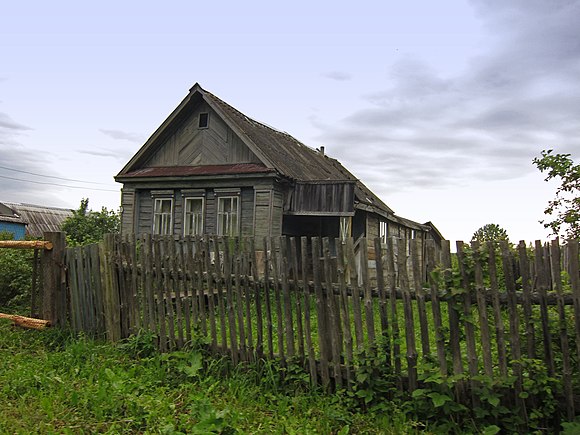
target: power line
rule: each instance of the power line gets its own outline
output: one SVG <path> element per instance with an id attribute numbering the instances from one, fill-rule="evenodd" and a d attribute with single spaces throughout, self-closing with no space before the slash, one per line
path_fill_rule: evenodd
<path id="1" fill-rule="evenodd" d="M 79 182 L 87 184 L 108 185 L 110 185 L 110 183 L 104 183 L 87 181 L 72 179 L 65 178 L 54 176 L 45 175 L 27 171 L 15 169 L 3 166 L 0 166 L 0 169 L 3 169 L 16 172 L 47 178 L 51 178 L 66 181 Z"/>
<path id="2" fill-rule="evenodd" d="M 45 185 L 49 185 L 63 187 L 77 189 L 82 189 L 96 191 L 119 192 L 119 190 L 106 189 L 98 188 L 89 188 L 81 186 L 74 186 L 66 185 L 55 183 L 35 181 L 29 180 L 25 180 L 12 177 L 4 176 L 0 175 L 0 178 L 8 179 L 23 182 L 27 182 L 37 184 Z"/>

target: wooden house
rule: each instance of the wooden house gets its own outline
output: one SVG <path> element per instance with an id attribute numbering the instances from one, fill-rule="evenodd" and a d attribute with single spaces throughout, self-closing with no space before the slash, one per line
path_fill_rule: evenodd
<path id="1" fill-rule="evenodd" d="M 150 233 L 164 235 L 196 235 L 207 234 L 253 236 L 310 236 L 386 238 L 390 236 L 440 240 L 441 236 L 432 223 L 421 224 L 400 217 L 337 160 L 326 155 L 323 147 L 316 150 L 303 144 L 290 135 L 250 118 L 195 83 L 185 98 L 131 159 L 114 179 L 122 184 L 122 233 Z"/>
<path id="2" fill-rule="evenodd" d="M 39 238 L 43 237 L 44 232 L 50 232 L 61 231 L 61 225 L 66 218 L 70 217 L 74 214 L 71 209 L 67 209 L 22 203 L 6 202 L 0 203 L 0 213 L 2 213 L 2 205 L 12 210 L 22 219 L 26 226 L 25 235 L 34 238 Z"/>
<path id="3" fill-rule="evenodd" d="M 25 238 L 26 228 L 27 223 L 15 210 L 4 203 L 0 203 L 0 233 L 7 233 L 12 234 L 13 240 L 22 240 Z"/>

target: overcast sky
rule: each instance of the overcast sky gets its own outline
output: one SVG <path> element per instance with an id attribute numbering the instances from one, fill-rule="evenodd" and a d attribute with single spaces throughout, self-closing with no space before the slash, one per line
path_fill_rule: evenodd
<path id="1" fill-rule="evenodd" d="M 477 227 L 494 222 L 506 229 L 512 241 L 545 238 L 548 232 L 538 222 L 556 187 L 545 182 L 531 161 L 548 147 L 580 157 L 580 1 L 554 0 L 427 1 L 291 2 L 112 2 L 107 0 L 98 2 L 4 2 L 0 19 L 0 200 L 77 208 L 82 197 L 89 197 L 91 208 L 119 208 L 119 187 L 112 178 L 197 82 L 249 116 L 287 132 L 311 147 L 325 146 L 327 154 L 337 158 L 400 215 L 421 222 L 432 221 L 449 240 L 469 240 Z"/>

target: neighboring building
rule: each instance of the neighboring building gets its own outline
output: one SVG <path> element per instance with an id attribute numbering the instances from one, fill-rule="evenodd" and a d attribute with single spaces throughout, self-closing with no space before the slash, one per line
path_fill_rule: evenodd
<path id="1" fill-rule="evenodd" d="M 3 206 L 12 210 L 21 218 L 26 225 L 26 230 L 25 235 L 34 238 L 39 238 L 43 237 L 44 232 L 48 232 L 61 231 L 61 226 L 64 220 L 73 214 L 72 210 L 59 208 L 20 203 L 4 202 L 0 204 L 0 215 Z"/>
<path id="2" fill-rule="evenodd" d="M 253 236 L 310 236 L 386 238 L 390 236 L 440 240 L 441 236 L 432 224 L 421 224 L 396 216 L 393 211 L 338 161 L 326 155 L 322 146 L 318 151 L 308 147 L 291 136 L 248 117 L 196 84 L 185 98 L 114 179 L 123 184 L 121 210 L 122 232 L 185 235 L 211 234 Z"/>
<path id="3" fill-rule="evenodd" d="M 13 235 L 14 240 L 22 240 L 25 238 L 26 230 L 26 226 L 27 222 L 13 209 L 4 203 L 0 203 L 0 233 L 7 232 Z"/>

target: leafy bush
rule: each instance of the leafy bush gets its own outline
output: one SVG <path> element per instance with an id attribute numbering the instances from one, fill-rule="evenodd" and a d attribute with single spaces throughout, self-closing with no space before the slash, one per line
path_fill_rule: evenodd
<path id="1" fill-rule="evenodd" d="M 30 296 L 32 271 L 32 265 L 33 251 L 29 250 L 11 249 L 0 248 L 0 307 L 4 307 L 11 304 L 24 300 Z M 9 233 L 0 233 L 0 240 L 10 240 L 14 237 Z"/>
<path id="2" fill-rule="evenodd" d="M 120 219 L 119 214 L 104 207 L 98 212 L 93 211 L 88 209 L 89 199 L 82 199 L 79 208 L 73 212 L 73 216 L 69 217 L 63 222 L 62 229 L 67 235 L 67 244 L 70 246 L 79 246 L 98 242 L 102 240 L 104 235 L 108 233 L 115 233 L 119 231 L 120 223 Z"/>

